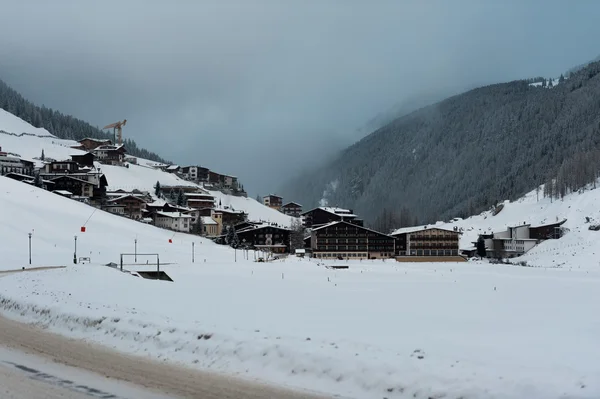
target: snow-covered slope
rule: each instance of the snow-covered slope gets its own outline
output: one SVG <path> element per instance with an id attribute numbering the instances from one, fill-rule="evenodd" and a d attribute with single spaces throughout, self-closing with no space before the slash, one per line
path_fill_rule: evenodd
<path id="1" fill-rule="evenodd" d="M 540 244 L 516 261 L 527 261 L 528 265 L 546 267 L 592 268 L 599 269 L 599 261 L 594 261 L 600 254 L 600 231 L 592 231 L 588 229 L 591 224 L 600 224 L 600 188 L 595 189 L 591 186 L 583 192 L 567 194 L 562 200 L 543 198 L 543 187 L 538 191 L 534 190 L 515 202 L 504 201 L 502 210 L 495 216 L 490 211 L 458 221 L 449 223 L 437 223 L 441 227 L 452 229 L 456 227 L 463 230 L 460 243 L 462 248 L 472 246 L 479 234 L 495 232 L 506 230 L 508 226 L 513 226 L 525 224 L 538 225 L 552 223 L 562 220 L 568 219 L 564 225 L 568 230 L 565 236 L 558 240 L 548 240 Z"/>
<path id="2" fill-rule="evenodd" d="M 79 144 L 71 140 L 62 140 L 53 136 L 44 129 L 38 129 L 8 112 L 0 109 L 0 147 L 5 151 L 20 155 L 23 159 L 33 160 L 40 157 L 43 149 L 46 157 L 60 160 L 69 159 L 70 155 L 84 153 L 70 147 Z M 158 180 L 162 186 L 197 186 L 197 185 L 182 179 L 173 174 L 167 173 L 152 167 L 156 162 L 138 158 L 139 165 L 130 164 L 128 168 L 97 164 L 101 171 L 106 175 L 110 190 L 122 189 L 127 190 L 137 189 L 154 193 L 154 186 Z M 246 212 L 250 220 L 261 220 L 289 226 L 294 219 L 277 211 L 267 207 L 253 199 L 233 196 L 216 191 L 212 193 L 223 206 L 229 206 Z M 14 136 L 24 132 L 37 135 Z"/>
<path id="3" fill-rule="evenodd" d="M 0 108 L 0 131 L 17 135 L 30 134 L 39 136 L 54 137 L 46 130 L 42 128 L 36 128 L 27 122 L 8 112 Z"/>

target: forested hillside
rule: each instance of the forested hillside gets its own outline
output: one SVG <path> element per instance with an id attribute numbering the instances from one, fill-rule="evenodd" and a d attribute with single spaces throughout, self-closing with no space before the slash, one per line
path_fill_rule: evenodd
<path id="1" fill-rule="evenodd" d="M 281 191 L 284 197 L 300 202 L 308 209 L 321 201 L 353 209 L 373 224 L 387 225 L 384 221 L 401 214 L 405 224 L 417 217 L 421 223 L 474 214 L 504 199 L 514 199 L 550 179 L 559 176 L 546 190 L 547 195 L 559 196 L 564 192 L 578 189 L 582 181 L 588 181 L 597 175 L 600 138 L 600 62 L 595 62 L 572 74 L 569 78 L 550 88 L 530 85 L 528 81 L 517 81 L 483 87 L 450 98 L 397 119 L 348 148 L 328 164 L 290 181 Z"/>
<path id="2" fill-rule="evenodd" d="M 44 128 L 54 135 L 60 138 L 78 140 L 88 137 L 113 139 L 113 135 L 106 133 L 84 121 L 61 113 L 45 106 L 39 107 L 24 98 L 17 92 L 0 79 L 0 108 L 9 112 L 28 122 L 35 127 L 39 127 Z M 130 155 L 136 156 L 160 162 L 166 162 L 157 154 L 138 147 L 134 140 L 125 139 L 124 143 L 127 150 Z"/>

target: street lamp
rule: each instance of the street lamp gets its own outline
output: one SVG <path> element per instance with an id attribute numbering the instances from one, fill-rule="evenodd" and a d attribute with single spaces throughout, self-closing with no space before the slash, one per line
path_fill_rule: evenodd
<path id="1" fill-rule="evenodd" d="M 74 239 L 74 254 L 73 263 L 76 264 L 77 264 L 77 237 L 75 234 Z"/>
<path id="2" fill-rule="evenodd" d="M 31 259 L 31 243 L 32 233 L 28 233 L 29 241 L 29 264 L 30 266 L 32 262 Z"/>
<path id="3" fill-rule="evenodd" d="M 134 262 L 137 263 L 137 238 L 135 238 L 134 243 L 135 243 L 134 248 Z"/>

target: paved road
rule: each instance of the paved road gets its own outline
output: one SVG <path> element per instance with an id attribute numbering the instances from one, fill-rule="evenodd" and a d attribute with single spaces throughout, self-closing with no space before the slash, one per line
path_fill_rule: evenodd
<path id="1" fill-rule="evenodd" d="M 77 340 L 71 339 L 41 330 L 33 326 L 16 322 L 0 316 L 0 398 L 43 398 L 80 399 L 84 398 L 121 399 L 195 398 L 210 399 L 324 399 L 324 397 L 307 393 L 292 391 L 210 373 L 205 373 L 173 365 L 169 365 L 115 352 Z"/>

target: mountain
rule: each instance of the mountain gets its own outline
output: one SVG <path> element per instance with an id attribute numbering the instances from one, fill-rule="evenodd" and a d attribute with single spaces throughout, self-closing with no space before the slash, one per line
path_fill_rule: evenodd
<path id="1" fill-rule="evenodd" d="M 459 216 L 467 216 L 486 209 L 500 201 L 519 197 L 565 168 L 563 163 L 572 164 L 578 159 L 589 159 L 588 154 L 600 146 L 600 62 L 595 62 L 572 74 L 568 80 L 554 81 L 550 88 L 523 80 L 481 87 L 453 97 L 398 118 L 348 148 L 326 164 L 289 181 L 280 192 L 285 197 L 301 203 L 307 208 L 323 203 L 351 208 L 371 223 L 386 210 L 398 212 L 403 208 L 424 223 Z M 595 171 L 587 171 L 586 183 Z"/>
<path id="2" fill-rule="evenodd" d="M 27 100 L 20 94 L 0 79 L 0 108 L 22 119 L 37 128 L 43 128 L 58 138 L 64 139 L 79 140 L 88 137 L 104 139 L 112 139 L 113 135 L 104 132 L 98 128 L 92 126 L 86 122 L 44 106 L 39 107 Z M 166 163 L 166 161 L 157 154 L 142 148 L 138 147 L 134 140 L 125 139 L 124 144 L 129 154 L 155 161 Z"/>

